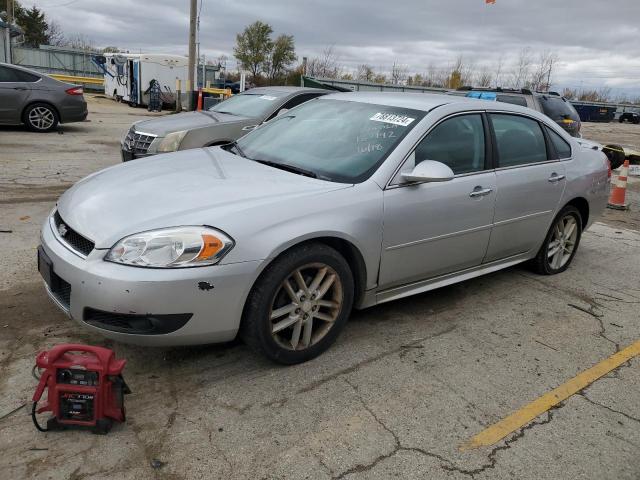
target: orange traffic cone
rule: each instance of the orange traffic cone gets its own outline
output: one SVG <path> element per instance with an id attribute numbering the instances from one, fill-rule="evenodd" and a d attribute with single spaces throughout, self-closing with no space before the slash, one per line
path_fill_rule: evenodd
<path id="1" fill-rule="evenodd" d="M 203 104 L 203 96 L 202 89 L 199 89 L 197 104 L 197 110 L 200 111 L 202 110 Z"/>
<path id="2" fill-rule="evenodd" d="M 614 209 L 623 210 L 628 209 L 628 203 L 625 203 L 626 190 L 627 184 L 627 178 L 629 166 L 629 160 L 625 159 L 623 166 L 617 178 L 613 183 L 613 188 L 607 206 Z"/>

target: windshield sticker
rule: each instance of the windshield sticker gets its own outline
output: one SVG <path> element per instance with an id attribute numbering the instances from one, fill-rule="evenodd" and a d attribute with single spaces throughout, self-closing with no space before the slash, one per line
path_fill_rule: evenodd
<path id="1" fill-rule="evenodd" d="M 390 113 L 386 113 L 378 112 L 369 119 L 375 121 L 382 122 L 395 125 L 403 126 L 405 127 L 411 124 L 415 119 L 407 116 L 394 114 Z"/>
<path id="2" fill-rule="evenodd" d="M 265 95 L 258 97 L 261 99 L 272 101 L 276 100 L 278 98 L 274 96 Z"/>

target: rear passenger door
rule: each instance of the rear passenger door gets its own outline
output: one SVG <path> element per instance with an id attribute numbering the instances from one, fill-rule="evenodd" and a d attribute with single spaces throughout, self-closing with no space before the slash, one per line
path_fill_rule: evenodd
<path id="1" fill-rule="evenodd" d="M 9 124 L 16 124 L 21 123 L 21 113 L 29 98 L 31 91 L 31 82 L 25 82 L 21 71 L 0 65 L 0 123 Z M 31 76 L 37 79 L 39 77 Z"/>
<path id="2" fill-rule="evenodd" d="M 538 120 L 523 115 L 502 113 L 489 113 L 489 117 L 493 132 L 495 145 L 497 194 L 494 222 L 485 263 L 527 252 L 540 246 L 545 236 L 561 198 L 565 187 L 565 166 L 556 151 L 549 138 L 549 134 Z"/>

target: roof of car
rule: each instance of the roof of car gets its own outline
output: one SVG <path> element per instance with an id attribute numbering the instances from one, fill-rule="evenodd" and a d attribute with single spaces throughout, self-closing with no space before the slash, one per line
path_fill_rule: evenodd
<path id="1" fill-rule="evenodd" d="M 457 103 L 467 103 L 471 102 L 475 105 L 482 105 L 495 108 L 495 102 L 491 102 L 463 97 L 432 93 L 387 92 L 349 92 L 345 93 L 333 93 L 323 98 L 374 104 L 405 108 L 409 108 L 417 110 L 429 111 L 441 105 Z"/>
<path id="2" fill-rule="evenodd" d="M 330 90 L 304 87 L 288 86 L 269 86 L 267 87 L 258 87 L 247 90 L 246 93 L 253 94 L 263 94 L 271 92 L 277 92 L 281 93 L 290 94 L 296 92 L 302 92 L 302 91 L 311 93 L 312 92 L 330 93 Z"/>

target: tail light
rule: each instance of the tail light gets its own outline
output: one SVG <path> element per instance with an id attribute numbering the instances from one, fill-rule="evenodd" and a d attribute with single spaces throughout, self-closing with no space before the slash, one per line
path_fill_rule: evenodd
<path id="1" fill-rule="evenodd" d="M 67 94 L 72 95 L 83 95 L 83 87 L 79 86 L 75 87 L 73 87 L 66 90 L 65 91 Z"/>

